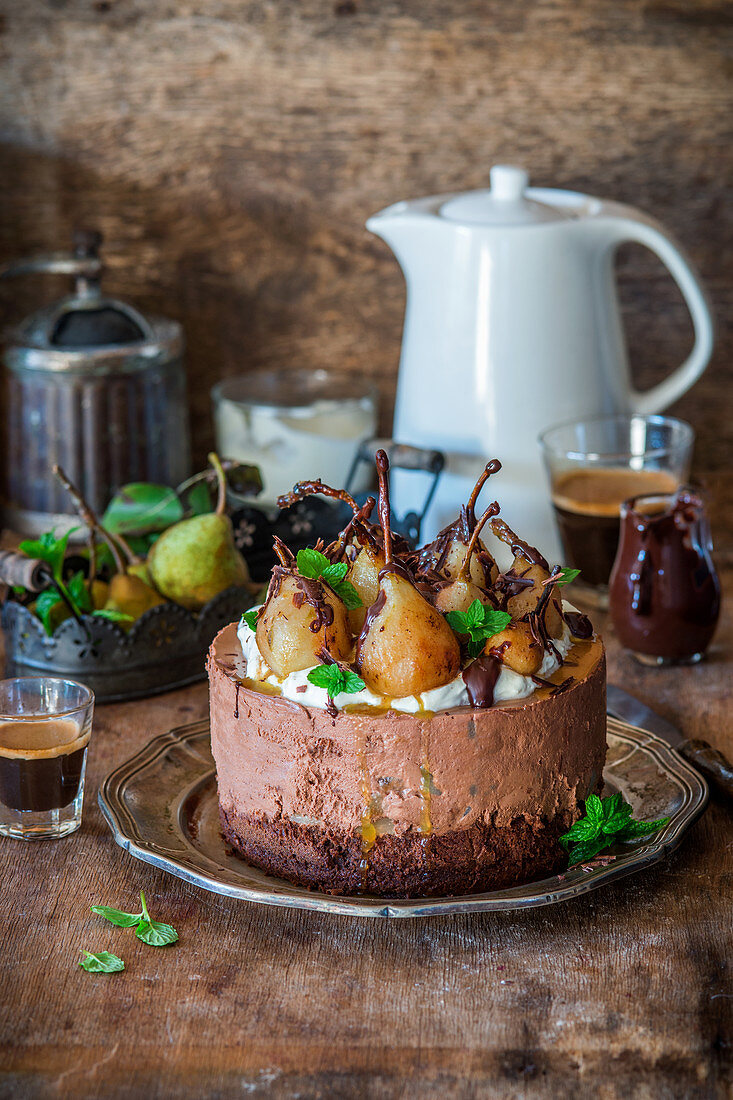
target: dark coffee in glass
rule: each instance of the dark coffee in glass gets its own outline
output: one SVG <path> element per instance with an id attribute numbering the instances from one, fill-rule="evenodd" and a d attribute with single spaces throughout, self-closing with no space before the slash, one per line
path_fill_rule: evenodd
<path id="1" fill-rule="evenodd" d="M 94 698 L 92 692 L 82 684 L 60 678 L 39 676 L 18 678 L 0 681 L 0 834 L 24 840 L 61 838 L 77 829 L 81 825 L 86 758 L 92 729 Z"/>
<path id="2" fill-rule="evenodd" d="M 568 595 L 571 600 L 575 594 L 598 607 L 607 607 L 609 579 L 619 540 L 621 503 L 631 497 L 652 493 L 670 493 L 687 478 L 694 436 L 690 426 L 679 420 L 658 416 L 625 415 L 593 418 L 561 425 L 548 430 L 539 438 L 550 481 L 551 497 L 562 546 L 563 566 L 581 570 Z"/>
<path id="3" fill-rule="evenodd" d="M 28 722 L 0 722 L 0 802 L 14 810 L 35 812 L 64 808 L 78 797 L 90 731 L 80 734 L 78 723 L 72 719 L 59 719 L 54 721 Z"/>

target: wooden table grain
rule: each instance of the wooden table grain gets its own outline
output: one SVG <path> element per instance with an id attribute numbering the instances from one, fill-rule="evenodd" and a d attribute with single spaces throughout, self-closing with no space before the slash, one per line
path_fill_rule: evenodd
<path id="1" fill-rule="evenodd" d="M 31 844 L 1 840 L 0 1097 L 131 1097 L 162 1098 L 239 1097 L 724 1097 L 733 1084 L 733 987 L 729 971 L 732 935 L 733 836 L 731 808 L 715 798 L 675 855 L 658 867 L 573 902 L 537 910 L 406 921 L 366 920 L 259 906 L 205 893 L 137 861 L 115 846 L 95 801 L 101 778 L 160 730 L 206 716 L 207 690 L 202 684 L 144 701 L 98 708 L 91 751 L 84 824 L 79 834 L 61 841 Z M 729 602 L 708 662 L 695 668 L 666 671 L 642 669 L 623 653 L 607 630 L 610 677 L 685 729 L 733 755 L 731 720 L 733 559 L 723 551 L 718 558 Z M 176 925 L 180 943 L 157 951 L 89 913 L 93 902 L 133 909 L 141 886 L 154 916 Z M 126 959 L 124 974 L 87 975 L 77 965 L 81 948 L 115 951 Z M 716 479 L 717 514 L 725 515 L 733 480 Z"/>

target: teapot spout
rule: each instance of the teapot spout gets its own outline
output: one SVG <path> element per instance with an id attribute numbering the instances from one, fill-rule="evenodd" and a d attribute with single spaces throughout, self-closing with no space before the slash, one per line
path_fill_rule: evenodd
<path id="1" fill-rule="evenodd" d="M 442 223 L 433 210 L 419 202 L 402 201 L 394 204 L 369 217 L 366 223 L 366 228 L 384 240 L 390 247 L 404 269 L 410 264 L 418 252 L 424 253 L 427 241 L 433 233 L 438 231 Z"/>

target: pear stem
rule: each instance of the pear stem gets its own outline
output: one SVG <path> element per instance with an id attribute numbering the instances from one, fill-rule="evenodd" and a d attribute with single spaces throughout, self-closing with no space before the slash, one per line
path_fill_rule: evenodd
<path id="1" fill-rule="evenodd" d="M 224 515 L 226 504 L 226 480 L 223 468 L 220 459 L 216 453 L 210 452 L 207 457 L 209 462 L 213 467 L 216 473 L 218 486 L 218 493 L 215 514 L 220 515 Z"/>
<path id="2" fill-rule="evenodd" d="M 489 518 L 498 514 L 500 509 L 498 504 L 495 500 L 486 510 L 476 524 L 470 538 L 464 559 L 458 574 L 461 579 L 470 580 L 470 561 L 475 549 L 481 530 Z"/>
<path id="3" fill-rule="evenodd" d="M 470 529 L 472 529 L 476 522 L 475 515 L 475 506 L 479 495 L 488 478 L 501 470 L 502 466 L 501 462 L 497 458 L 489 461 L 479 477 L 473 489 L 466 506 L 466 511 Z"/>
<path id="4" fill-rule="evenodd" d="M 387 475 L 389 468 L 389 460 L 385 450 L 379 449 L 375 456 L 379 488 L 378 512 L 383 533 L 385 564 L 389 565 L 392 561 L 392 537 L 390 516 L 389 485 Z"/>
<path id="5" fill-rule="evenodd" d="M 97 531 L 109 548 L 114 560 L 117 571 L 124 574 L 127 570 L 120 554 L 121 547 L 127 559 L 127 564 L 139 564 L 141 560 L 131 549 L 124 538 L 119 535 L 113 536 L 102 526 L 95 513 L 76 486 L 72 483 L 61 467 L 56 464 L 53 467 L 53 472 L 75 501 L 78 512 L 91 531 Z"/>

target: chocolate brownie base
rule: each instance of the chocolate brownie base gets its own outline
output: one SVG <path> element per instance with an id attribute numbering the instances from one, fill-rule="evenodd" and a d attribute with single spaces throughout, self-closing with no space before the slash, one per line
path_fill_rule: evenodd
<path id="1" fill-rule="evenodd" d="M 440 835 L 405 834 L 399 837 L 387 834 L 379 837 L 365 860 L 358 837 L 341 832 L 282 820 L 273 822 L 255 815 L 241 815 L 219 808 L 223 835 L 237 854 L 262 870 L 296 884 L 334 894 L 351 895 L 362 893 L 398 898 L 463 895 L 506 888 L 542 878 L 561 870 L 567 859 L 557 839 L 572 826 L 573 814 L 535 823 L 519 817 L 506 827 L 496 827 L 476 821 L 469 828 Z"/>

